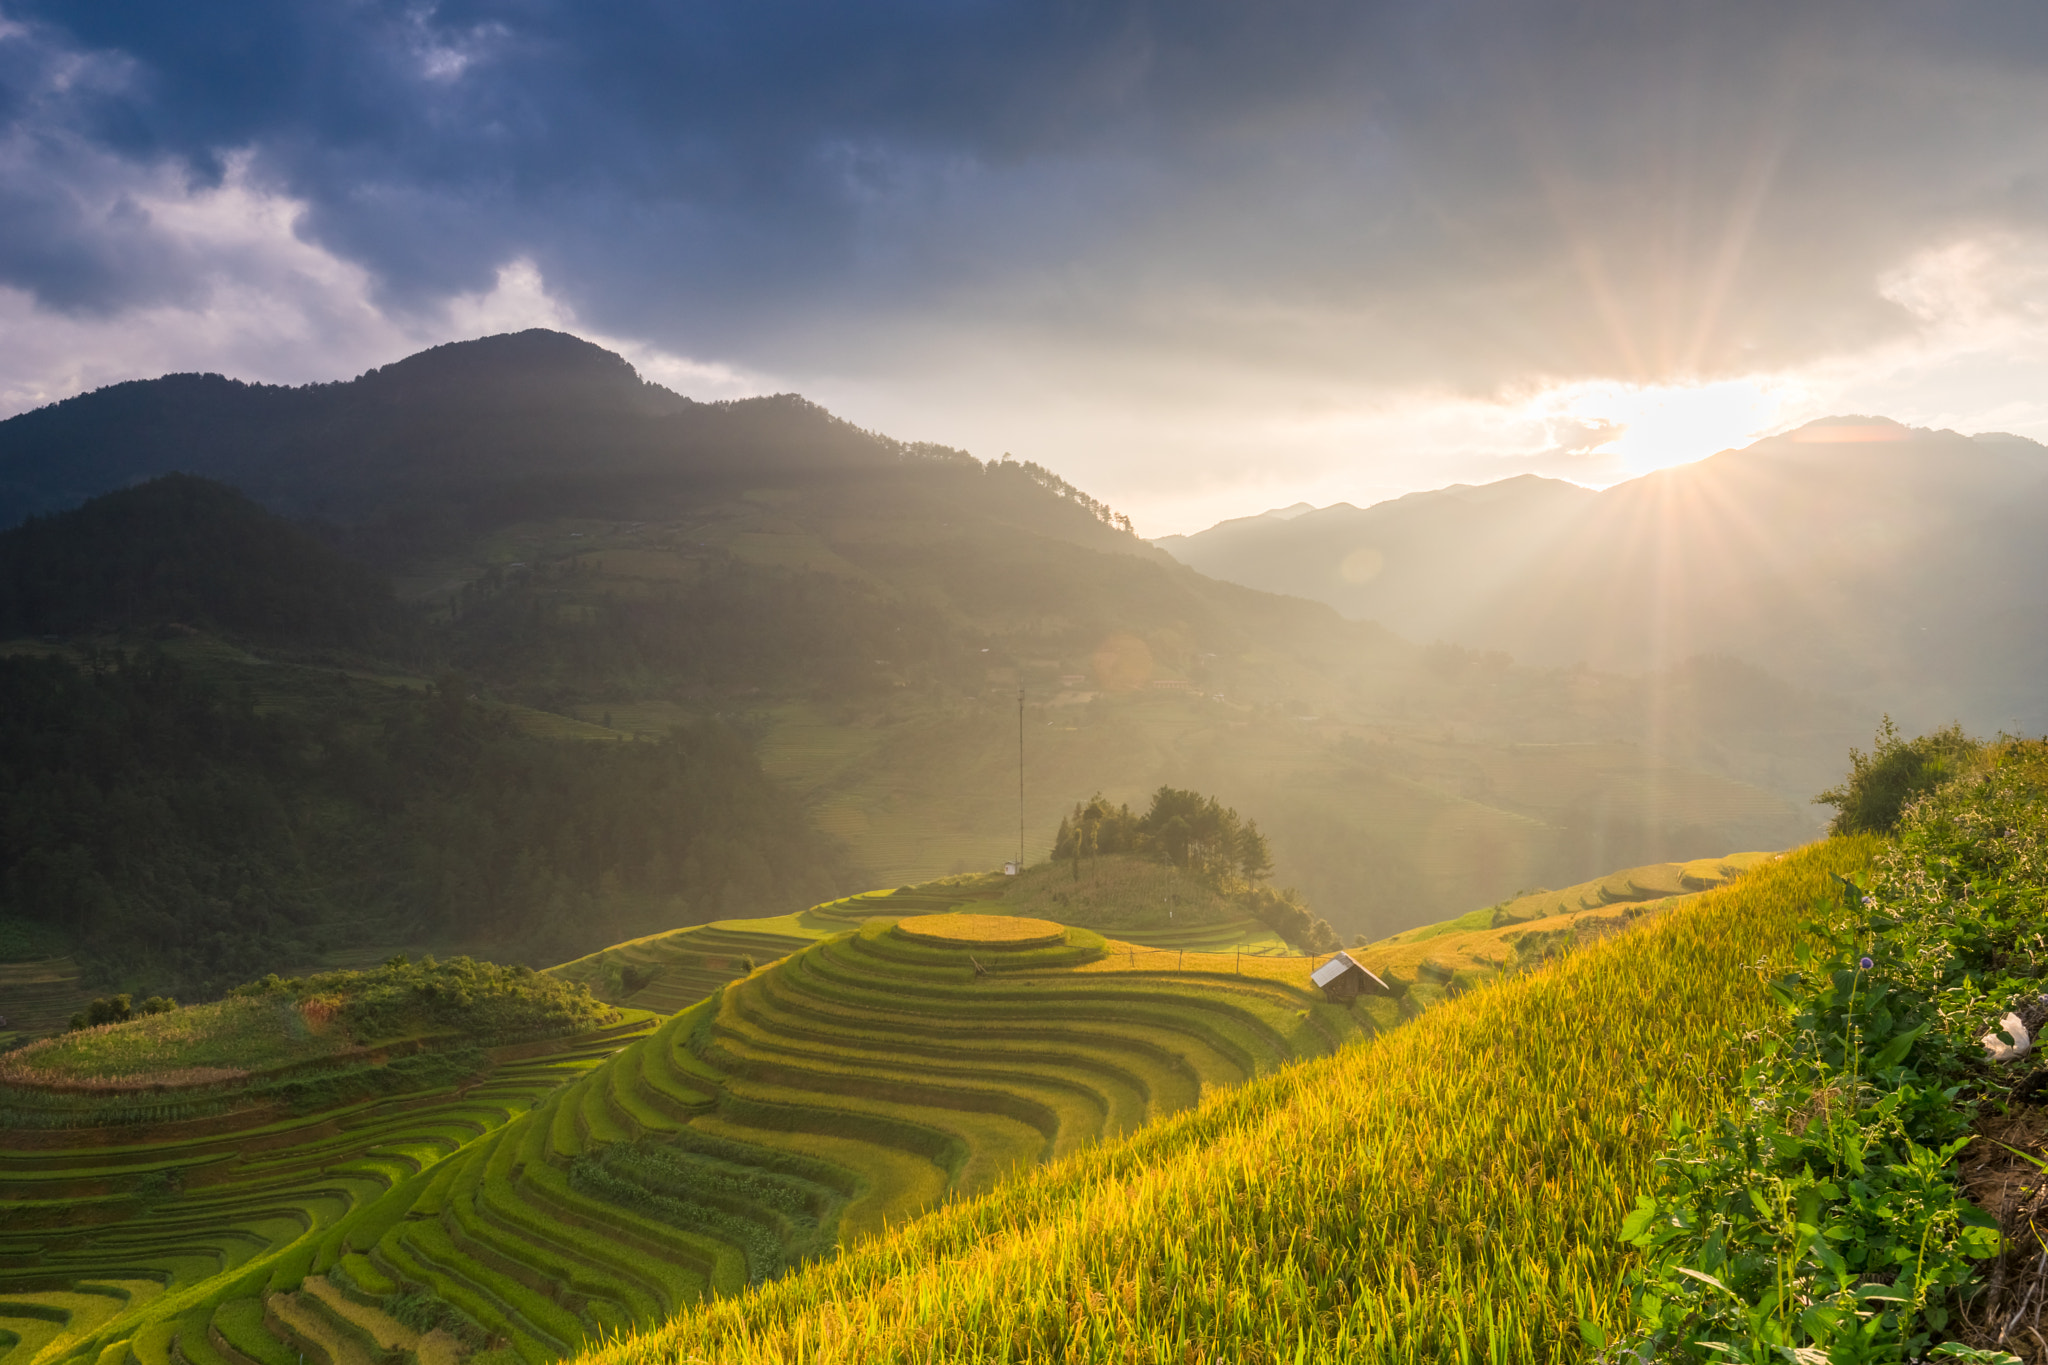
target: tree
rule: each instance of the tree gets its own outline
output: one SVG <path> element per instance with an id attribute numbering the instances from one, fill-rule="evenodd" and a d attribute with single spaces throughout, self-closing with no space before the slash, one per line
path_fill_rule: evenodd
<path id="1" fill-rule="evenodd" d="M 1251 882 L 1262 881 L 1271 875 L 1273 867 L 1269 844 L 1254 821 L 1248 820 L 1239 835 L 1237 843 L 1237 858 L 1242 877 Z"/>

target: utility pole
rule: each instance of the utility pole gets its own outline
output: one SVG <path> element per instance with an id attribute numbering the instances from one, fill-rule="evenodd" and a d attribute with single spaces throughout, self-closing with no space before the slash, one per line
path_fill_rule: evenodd
<path id="1" fill-rule="evenodd" d="M 1025 864 L 1024 807 L 1024 714 L 1025 691 L 1020 685 L 1018 701 L 1019 771 L 1018 778 L 1019 844 L 1018 873 L 1022 874 Z"/>

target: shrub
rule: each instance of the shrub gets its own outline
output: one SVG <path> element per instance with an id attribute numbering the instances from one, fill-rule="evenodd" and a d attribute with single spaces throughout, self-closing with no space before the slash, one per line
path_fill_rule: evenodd
<path id="1" fill-rule="evenodd" d="M 135 1017 L 130 995 L 126 993 L 93 999 L 87 1011 L 74 1014 L 69 1021 L 70 1028 L 75 1031 L 107 1024 L 125 1022 Z M 144 1013 L 155 1013 L 161 1011 L 149 1009 L 149 1005 L 162 998 L 153 997 L 151 1002 L 145 1002 Z"/>
<path id="2" fill-rule="evenodd" d="M 343 1029 L 361 1043 L 431 1032 L 451 1031 L 500 1038 L 547 1036 L 598 1026 L 613 1021 L 617 1013 L 594 999 L 586 986 L 566 983 L 522 966 L 505 966 L 461 956 L 442 963 L 427 955 L 415 963 L 395 958 L 382 967 L 366 971 L 335 971 L 304 978 L 283 979 L 273 975 L 231 991 L 235 997 L 283 996 L 298 1003 L 316 1002 L 324 1016 L 338 1020 Z"/>
<path id="3" fill-rule="evenodd" d="M 1831 834 L 1890 833 L 1897 825 L 1903 810 L 1912 800 L 1969 771 L 1985 746 L 1968 736 L 1955 724 L 1911 740 L 1902 739 L 1892 719 L 1886 714 L 1876 734 L 1872 752 L 1850 749 L 1851 771 L 1843 785 L 1818 794 L 1813 803 L 1834 806 L 1837 812 L 1829 824 Z"/>

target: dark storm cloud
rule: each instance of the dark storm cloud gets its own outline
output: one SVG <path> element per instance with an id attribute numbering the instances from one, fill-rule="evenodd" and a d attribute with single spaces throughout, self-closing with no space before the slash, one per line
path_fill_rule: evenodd
<path id="1" fill-rule="evenodd" d="M 2038 224 L 2045 205 L 2048 9 L 2035 3 L 1817 5 L 1455 0 L 1449 3 L 826 3 L 291 0 L 1 0 L 0 103 L 7 171 L 0 192 L 0 276 L 61 311 L 174 300 L 206 266 L 157 241 L 121 177 L 172 172 L 204 186 L 245 153 L 250 176 L 309 205 L 301 233 L 371 271 L 384 300 L 402 306 L 487 287 L 505 261 L 526 255 L 594 327 L 770 365 L 845 350 L 852 333 L 987 328 L 1075 347 L 1479 389 L 1538 376 L 1660 377 L 1785 362 L 1876 337 L 1906 321 L 1873 281 L 1945 232 Z"/>

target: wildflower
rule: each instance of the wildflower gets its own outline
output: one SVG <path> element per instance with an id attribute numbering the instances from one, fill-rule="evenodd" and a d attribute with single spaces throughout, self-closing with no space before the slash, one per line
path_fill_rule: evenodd
<path id="1" fill-rule="evenodd" d="M 1862 970 L 1868 970 L 1874 967 L 1874 961 L 1870 956 L 1866 955 L 1859 959 L 1858 967 Z"/>

